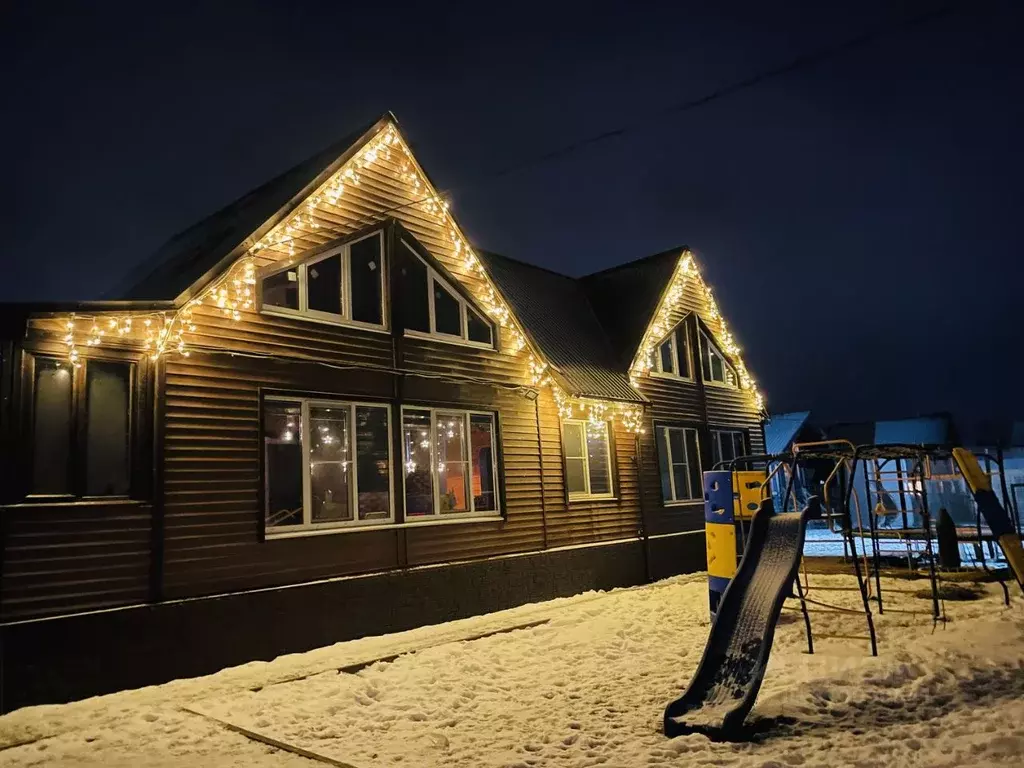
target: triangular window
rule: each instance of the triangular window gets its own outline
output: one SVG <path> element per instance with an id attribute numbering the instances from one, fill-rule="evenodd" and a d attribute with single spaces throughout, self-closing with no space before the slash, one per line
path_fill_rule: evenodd
<path id="1" fill-rule="evenodd" d="M 402 320 L 406 335 L 441 339 L 454 343 L 480 347 L 494 348 L 495 326 L 446 276 L 442 276 L 441 269 L 422 257 L 412 245 L 403 239 L 401 243 L 402 251 L 399 269 L 402 289 Z"/>
<path id="2" fill-rule="evenodd" d="M 692 378 L 690 357 L 689 338 L 685 321 L 680 323 L 656 345 L 652 353 L 651 372 L 656 375 L 662 376 L 688 379 Z"/>
<path id="3" fill-rule="evenodd" d="M 699 329 L 701 364 L 703 379 L 705 383 L 717 384 L 734 388 L 738 387 L 738 378 L 735 370 L 711 338 L 703 329 Z"/>

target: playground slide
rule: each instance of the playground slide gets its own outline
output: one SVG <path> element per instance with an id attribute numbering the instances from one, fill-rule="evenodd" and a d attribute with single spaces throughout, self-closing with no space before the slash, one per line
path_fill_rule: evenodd
<path id="1" fill-rule="evenodd" d="M 753 517 L 745 551 L 737 572 L 724 593 L 701 661 L 695 676 L 683 696 L 667 706 L 664 715 L 664 733 L 670 737 L 697 731 L 713 736 L 725 736 L 739 728 L 754 704 L 768 660 L 779 615 L 797 575 L 803 547 L 807 519 L 820 515 L 820 501 L 814 496 L 802 512 L 775 514 L 770 499 L 764 501 Z"/>
<path id="2" fill-rule="evenodd" d="M 975 455 L 965 448 L 957 447 L 952 450 L 953 456 L 975 499 L 979 511 L 1000 545 L 1019 585 L 1024 591 L 1024 551 L 1012 521 L 992 489 L 990 476 L 983 471 Z"/>

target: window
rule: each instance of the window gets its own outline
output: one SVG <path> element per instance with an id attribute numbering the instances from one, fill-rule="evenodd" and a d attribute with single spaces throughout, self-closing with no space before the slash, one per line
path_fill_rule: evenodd
<path id="1" fill-rule="evenodd" d="M 688 337 L 685 325 L 681 323 L 658 344 L 654 351 L 651 371 L 657 375 L 682 378 L 691 378 Z"/>
<path id="2" fill-rule="evenodd" d="M 656 430 L 663 499 L 666 504 L 703 499 L 697 430 L 692 428 L 664 427 L 659 426 Z"/>
<path id="3" fill-rule="evenodd" d="M 403 242 L 405 250 L 401 271 L 403 288 L 403 320 L 406 333 L 413 335 L 438 337 L 457 343 L 489 348 L 494 348 L 494 325 L 433 269 L 422 260 L 407 243 Z"/>
<path id="4" fill-rule="evenodd" d="M 607 422 L 593 423 L 588 420 L 563 420 L 562 427 L 566 474 L 565 480 L 569 498 L 611 498 L 613 490 L 611 475 L 611 454 Z"/>
<path id="5" fill-rule="evenodd" d="M 417 408 L 403 408 L 403 449 L 406 519 L 412 521 L 435 516 L 493 514 L 498 511 L 495 414 L 461 410 Z"/>
<path id="6" fill-rule="evenodd" d="M 267 536 L 359 525 L 389 523 L 394 519 L 391 493 L 390 426 L 389 406 L 378 404 L 273 396 L 266 399 L 263 410 L 265 524 Z"/>
<path id="7" fill-rule="evenodd" d="M 381 328 L 386 325 L 384 307 L 383 232 L 379 231 L 310 258 L 304 262 L 265 276 L 261 280 L 262 310 L 271 314 L 297 315 L 320 321 Z"/>
<path id="8" fill-rule="evenodd" d="M 712 429 L 710 433 L 712 452 L 712 463 L 717 466 L 721 462 L 728 462 L 746 454 L 744 435 L 743 431 L 731 430 L 718 430 Z"/>
<path id="9" fill-rule="evenodd" d="M 700 346 L 703 378 L 706 383 L 718 383 L 735 388 L 737 384 L 737 377 L 735 371 L 705 332 L 702 329 L 699 333 L 700 337 Z"/>
<path id="10" fill-rule="evenodd" d="M 78 368 L 56 359 L 32 357 L 33 371 L 31 464 L 29 491 L 31 495 L 67 497 L 128 496 L 130 489 L 130 409 L 134 370 L 134 363 L 89 359 L 83 360 Z"/>

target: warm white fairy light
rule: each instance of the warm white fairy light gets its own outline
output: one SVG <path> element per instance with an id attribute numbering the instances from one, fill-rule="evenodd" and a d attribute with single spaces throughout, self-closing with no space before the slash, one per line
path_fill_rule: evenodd
<path id="1" fill-rule="evenodd" d="M 606 402 L 592 399 L 569 396 L 556 384 L 551 381 L 551 388 L 560 419 L 577 419 L 585 421 L 588 434 L 602 434 L 604 425 L 614 417 L 628 431 L 635 434 L 642 434 L 646 432 L 644 425 L 644 407 L 639 404 L 619 403 L 613 406 Z"/>
<path id="2" fill-rule="evenodd" d="M 684 292 L 688 280 L 694 280 L 706 303 L 708 318 L 719 325 L 719 332 L 715 335 L 718 344 L 736 370 L 741 388 L 750 392 L 757 410 L 763 412 L 765 408 L 764 398 L 742 360 L 740 347 L 729 330 L 716 302 L 710 286 L 703 280 L 692 253 L 685 251 L 680 258 L 666 293 L 645 334 L 630 369 L 631 383 L 636 387 L 641 376 L 649 373 L 653 366 L 657 346 L 672 329 L 675 313 L 680 310 Z"/>
<path id="3" fill-rule="evenodd" d="M 321 227 L 320 220 L 327 219 L 349 189 L 360 186 L 362 170 L 397 153 L 403 156 L 399 174 L 416 200 L 414 205 L 437 221 L 467 273 L 477 278 L 474 294 L 486 312 L 506 334 L 511 343 L 505 348 L 513 354 L 528 350 L 527 377 L 532 386 L 549 386 L 560 404 L 559 410 L 572 412 L 573 403 L 577 403 L 582 415 L 594 422 L 607 417 L 608 406 L 597 401 L 568 398 L 548 372 L 548 367 L 529 346 L 524 332 L 449 211 L 449 203 L 441 197 L 419 170 L 411 152 L 393 124 L 388 124 L 288 217 L 260 238 L 226 273 L 178 310 L 171 312 L 141 312 L 101 317 L 73 317 L 67 323 L 64 337 L 69 361 L 76 366 L 80 364 L 75 329 L 88 324 L 85 346 L 99 346 L 107 337 L 140 343 L 153 360 L 175 353 L 188 357 L 187 335 L 198 331 L 194 311 L 202 305 L 213 306 L 232 322 L 241 321 L 244 312 L 255 311 L 256 258 L 295 256 L 298 241 Z M 642 409 L 619 408 L 615 412 L 629 430 L 642 430 Z"/>

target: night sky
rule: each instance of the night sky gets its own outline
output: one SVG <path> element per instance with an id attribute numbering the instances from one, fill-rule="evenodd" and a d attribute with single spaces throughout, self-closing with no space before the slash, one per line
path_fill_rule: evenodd
<path id="1" fill-rule="evenodd" d="M 169 3 L 163 12 L 145 3 L 7 3 L 2 14 L 5 180 L 2 300 L 99 299 L 168 237 L 388 109 L 393 110 L 427 173 L 452 197 L 455 214 L 476 245 L 571 274 L 584 274 L 686 243 L 695 251 L 773 411 L 812 408 L 821 420 L 894 417 L 949 409 L 966 420 L 1022 416 L 1021 226 L 1024 177 L 1024 54 L 1021 15 L 1009 1 L 962 2 L 930 21 L 908 27 L 898 22 L 942 3 L 677 3 L 665 11 L 637 3 L 613 12 L 520 3 L 502 17 L 484 3 L 437 3 L 412 11 L 397 3 L 344 4 L 335 2 Z M 865 45 L 691 110 L 666 114 L 665 109 L 880 26 L 889 30 Z M 627 125 L 625 135 L 507 175 L 494 174 L 579 140 Z"/>

